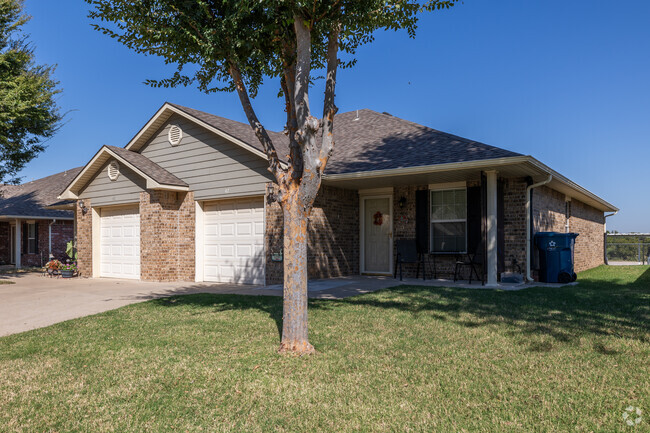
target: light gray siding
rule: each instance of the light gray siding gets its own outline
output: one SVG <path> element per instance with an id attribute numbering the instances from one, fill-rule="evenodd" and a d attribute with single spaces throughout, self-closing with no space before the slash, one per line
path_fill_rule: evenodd
<path id="1" fill-rule="evenodd" d="M 82 190 L 78 196 L 82 199 L 90 199 L 92 206 L 112 205 L 116 204 L 139 203 L 140 197 L 140 192 L 146 190 L 146 181 L 123 164 L 120 164 L 120 174 L 117 180 L 113 181 L 109 179 L 107 171 L 107 166 L 113 160 L 109 160 L 104 166 Z"/>
<path id="2" fill-rule="evenodd" d="M 264 194 L 266 184 L 273 179 L 267 168 L 269 163 L 259 156 L 175 114 L 167 123 L 140 151 L 143 155 L 186 182 L 197 200 L 214 199 L 249 195 Z M 179 145 L 172 147 L 168 140 L 168 129 L 175 124 L 180 126 L 183 132 L 183 138 Z"/>

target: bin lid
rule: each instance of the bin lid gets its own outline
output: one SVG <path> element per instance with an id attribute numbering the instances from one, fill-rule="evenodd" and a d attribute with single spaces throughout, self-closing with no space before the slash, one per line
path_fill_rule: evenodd
<path id="1" fill-rule="evenodd" d="M 577 233 L 571 233 L 551 232 L 538 232 L 533 236 L 538 237 L 571 237 L 575 238 L 576 237 L 580 235 Z"/>

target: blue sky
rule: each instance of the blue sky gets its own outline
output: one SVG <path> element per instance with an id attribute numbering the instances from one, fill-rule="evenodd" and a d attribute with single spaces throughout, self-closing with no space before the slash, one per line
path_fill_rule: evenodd
<path id="1" fill-rule="evenodd" d="M 339 72 L 336 101 L 341 111 L 369 108 L 402 117 L 434 128 L 535 157 L 622 209 L 619 214 L 608 219 L 608 228 L 623 231 L 650 231 L 650 2 L 638 0 L 617 3 L 601 0 L 560 1 L 556 0 L 468 0 L 452 9 L 427 15 L 421 20 L 417 37 L 412 41 L 404 33 L 380 32 L 375 43 L 359 50 L 357 67 Z M 166 100 L 245 122 L 245 118 L 236 94 L 202 94 L 193 88 L 154 89 L 141 84 L 147 78 L 163 78 L 170 70 L 159 58 L 140 56 L 92 29 L 87 15 L 88 5 L 81 0 L 25 0 L 26 11 L 34 17 L 25 29 L 31 36 L 39 62 L 59 64 L 55 76 L 61 83 L 60 107 L 67 112 L 65 127 L 48 143 L 48 149 L 19 174 L 27 181 L 85 164 L 103 144 L 123 146 Z M 275 82 L 263 87 L 254 105 L 268 129 L 282 130 L 284 114 Z M 312 91 L 313 107 L 319 107 L 319 85 Z"/>

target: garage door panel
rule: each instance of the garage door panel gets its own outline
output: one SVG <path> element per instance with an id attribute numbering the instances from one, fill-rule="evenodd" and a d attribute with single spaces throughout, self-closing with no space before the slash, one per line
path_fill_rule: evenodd
<path id="1" fill-rule="evenodd" d="M 215 223 L 216 227 L 218 227 L 217 230 L 220 236 L 225 237 L 230 236 L 234 236 L 235 234 L 235 230 L 236 224 L 234 223 L 223 223 L 219 224 L 216 220 Z"/>
<path id="2" fill-rule="evenodd" d="M 236 246 L 234 245 L 223 244 L 219 246 L 219 253 L 218 257 L 221 258 L 230 258 L 234 257 L 234 253 Z"/>
<path id="3" fill-rule="evenodd" d="M 253 222 L 240 222 L 242 223 L 237 223 L 237 235 L 238 237 L 245 236 L 250 236 L 253 232 L 252 228 Z"/>
<path id="4" fill-rule="evenodd" d="M 140 220 L 138 207 L 131 208 L 101 209 L 101 240 L 100 276 L 106 277 L 140 279 Z"/>
<path id="5" fill-rule="evenodd" d="M 209 281 L 232 283 L 264 284 L 264 213 L 263 200 L 259 198 L 222 201 L 204 205 L 204 219 L 205 223 L 204 232 L 204 280 Z"/>

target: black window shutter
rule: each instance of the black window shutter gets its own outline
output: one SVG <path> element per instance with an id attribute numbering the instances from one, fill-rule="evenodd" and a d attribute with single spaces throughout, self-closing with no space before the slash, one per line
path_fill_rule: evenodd
<path id="1" fill-rule="evenodd" d="M 37 223 L 34 224 L 35 228 L 35 249 L 34 253 L 38 254 L 39 252 L 40 254 L 39 243 L 39 224 Z"/>
<path id="2" fill-rule="evenodd" d="M 429 235 L 429 190 L 416 190 L 416 238 L 418 251 L 424 253 L 428 253 L 430 244 Z"/>
<path id="3" fill-rule="evenodd" d="M 21 253 L 23 254 L 27 254 L 28 252 L 28 224 L 22 224 L 21 226 L 22 242 Z"/>
<path id="4" fill-rule="evenodd" d="M 468 252 L 473 253 L 475 252 L 480 243 L 482 235 L 482 205 L 481 200 L 482 192 L 480 186 L 467 187 L 467 242 Z"/>
<path id="5" fill-rule="evenodd" d="M 505 271 L 505 238 L 504 215 L 504 180 L 499 178 L 497 185 L 497 258 L 498 273 Z"/>

